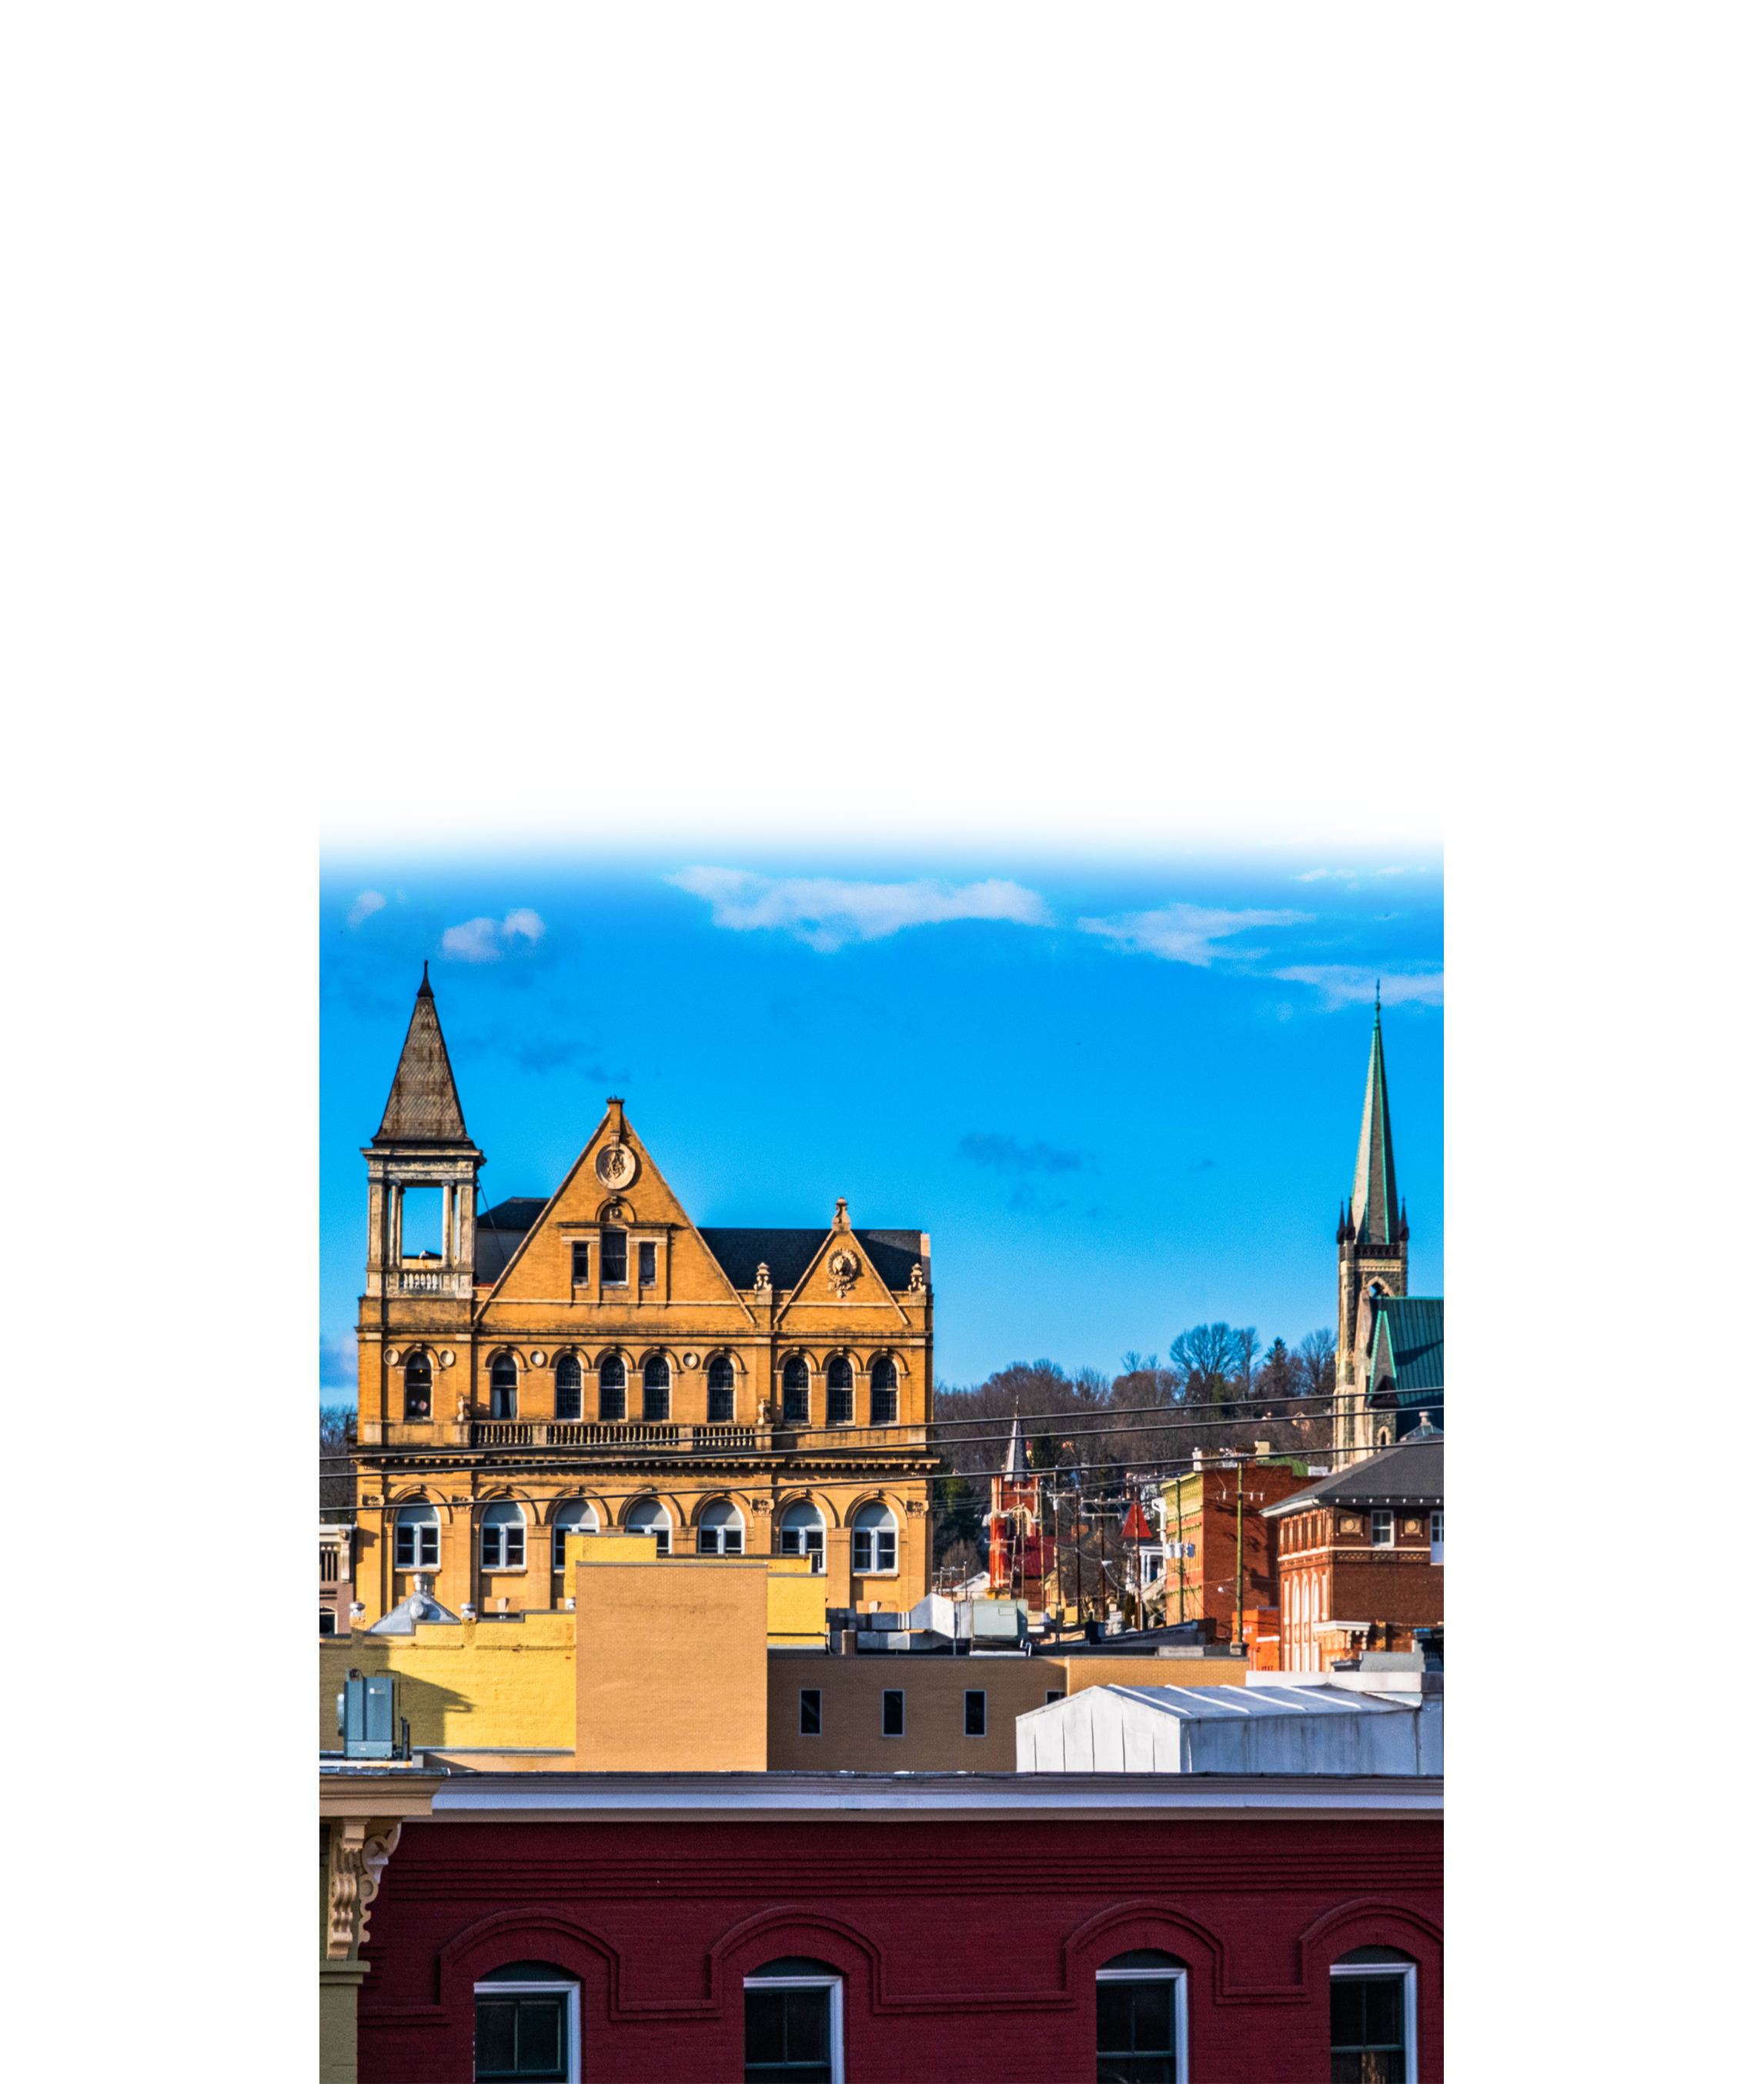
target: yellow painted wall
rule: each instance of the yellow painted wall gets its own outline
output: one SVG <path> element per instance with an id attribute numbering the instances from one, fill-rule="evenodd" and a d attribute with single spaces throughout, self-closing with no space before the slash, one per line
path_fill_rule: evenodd
<path id="1" fill-rule="evenodd" d="M 376 1637 L 362 1631 L 346 1637 L 320 1638 L 320 1748 L 338 1750 L 336 1701 L 351 1666 L 371 1676 L 390 1670 L 399 1677 L 399 1713 L 410 1720 L 413 1748 L 571 1747 L 575 1741 L 575 1616 L 566 1614 L 532 1614 L 522 1621 L 422 1624 L 409 1637 Z"/>

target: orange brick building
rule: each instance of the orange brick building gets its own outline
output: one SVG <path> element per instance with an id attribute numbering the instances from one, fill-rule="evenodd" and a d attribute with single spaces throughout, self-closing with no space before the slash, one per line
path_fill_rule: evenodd
<path id="1" fill-rule="evenodd" d="M 1268 1507 L 1305 1488 L 1315 1480 L 1308 1463 L 1283 1459 L 1234 1460 L 1225 1456 L 1166 1481 L 1163 1488 L 1166 1545 L 1193 1544 L 1194 1554 L 1170 1553 L 1164 1564 L 1164 1616 L 1166 1623 L 1211 1620 L 1219 1642 L 1243 1639 L 1252 1612 L 1276 1602 L 1278 1578 L 1273 1533 L 1264 1514 Z M 1239 1499 L 1241 1502 L 1241 1602 L 1246 1629 L 1239 1632 Z"/>
<path id="2" fill-rule="evenodd" d="M 1409 1650 L 1417 1627 L 1439 1628 L 1444 1622 L 1444 1557 L 1443 1435 L 1428 1431 L 1357 1463 L 1270 1506 L 1266 1514 L 1275 1531 L 1283 1670 L 1327 1670 L 1334 1658 L 1350 1654 L 1357 1637 L 1364 1648 Z"/>
<path id="3" fill-rule="evenodd" d="M 702 1229 L 693 1222 L 616 1099 L 549 1198 L 509 1201 L 480 1218 L 477 1179 L 485 1158 L 469 1136 L 426 969 L 382 1123 L 367 1149 L 369 1252 L 359 1311 L 355 1592 L 370 1624 L 409 1595 L 421 1572 L 447 1607 L 490 1614 L 562 1606 L 563 1534 L 570 1528 L 642 1530 L 665 1552 L 811 1556 L 833 1605 L 910 1606 L 927 1590 L 933 1314 L 929 1239 L 922 1231 L 854 1228 L 842 1199 L 826 1230 Z M 408 1252 L 403 1230 L 406 1195 L 439 1189 L 441 1250 Z"/>

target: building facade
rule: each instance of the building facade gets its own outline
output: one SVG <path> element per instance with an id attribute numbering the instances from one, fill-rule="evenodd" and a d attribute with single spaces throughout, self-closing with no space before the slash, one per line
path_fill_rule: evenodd
<path id="1" fill-rule="evenodd" d="M 1410 1232 L 1405 1205 L 1398 1197 L 1379 1004 L 1375 1004 L 1375 1018 L 1352 1195 L 1338 1217 L 1338 1317 L 1332 1447 L 1338 1465 L 1392 1444 L 1423 1421 L 1443 1428 L 1443 1298 L 1408 1297 Z"/>
<path id="2" fill-rule="evenodd" d="M 445 1607 L 476 1616 L 562 1607 L 567 1531 L 622 1529 L 653 1536 L 659 1552 L 808 1557 L 832 1605 L 903 1607 L 928 1587 L 933 1315 L 928 1236 L 922 1231 L 854 1228 L 841 1200 L 826 1230 L 701 1228 L 692 1222 L 615 1097 L 563 1182 L 549 1198 L 513 1199 L 478 1215 L 478 1176 L 486 1158 L 469 1135 L 426 970 L 381 1125 L 367 1149 L 368 1255 L 359 1315 L 354 1596 L 370 1624 L 409 1596 L 421 1572 Z M 409 1250 L 405 1209 L 424 1191 L 439 1200 L 439 1246 Z"/>
<path id="3" fill-rule="evenodd" d="M 1132 2079 L 1137 2084 L 1300 2084 L 1336 2074 L 1437 2083 L 1442 2075 L 1440 1783 L 1318 1775 L 1057 1774 L 474 1776 L 443 1784 L 428 1819 L 408 1823 L 375 1905 L 358 2018 L 362 2084 L 448 2084 L 519 2073 L 604 2084 L 652 2080 Z M 510 2006 L 530 2000 L 532 2047 L 509 2058 Z"/>
<path id="4" fill-rule="evenodd" d="M 1431 1433 L 1375 1454 L 1268 1507 L 1266 1515 L 1275 1530 L 1283 1670 L 1323 1671 L 1358 1650 L 1412 1650 L 1415 1629 L 1444 1626 L 1444 1438 Z"/>
<path id="5" fill-rule="evenodd" d="M 1165 1547 L 1162 1588 L 1165 1623 L 1211 1621 L 1213 1639 L 1223 1642 L 1246 1640 L 1250 1617 L 1276 1599 L 1278 1577 L 1273 1536 L 1264 1510 L 1311 1484 L 1317 1472 L 1304 1461 L 1220 1458 L 1168 1480 L 1163 1488 Z"/>

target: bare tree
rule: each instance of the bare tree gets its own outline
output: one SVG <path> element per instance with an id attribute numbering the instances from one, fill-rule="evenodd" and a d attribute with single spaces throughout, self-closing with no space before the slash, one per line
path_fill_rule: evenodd
<path id="1" fill-rule="evenodd" d="M 356 1480 L 346 1462 L 337 1459 L 354 1451 L 355 1412 L 351 1405 L 337 1404 L 320 1407 L 320 1506 L 321 1519 L 333 1522 L 354 1523 L 356 1500 Z"/>

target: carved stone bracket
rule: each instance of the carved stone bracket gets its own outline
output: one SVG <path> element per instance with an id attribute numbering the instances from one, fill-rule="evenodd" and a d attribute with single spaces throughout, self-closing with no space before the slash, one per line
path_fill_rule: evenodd
<path id="1" fill-rule="evenodd" d="M 397 1845 L 402 1830 L 402 1819 L 346 1818 L 337 1821 L 332 1828 L 329 1850 L 329 1895 L 326 1956 L 332 1960 L 349 1959 L 366 1940 L 370 1906 L 378 1894 L 383 1873 Z"/>

